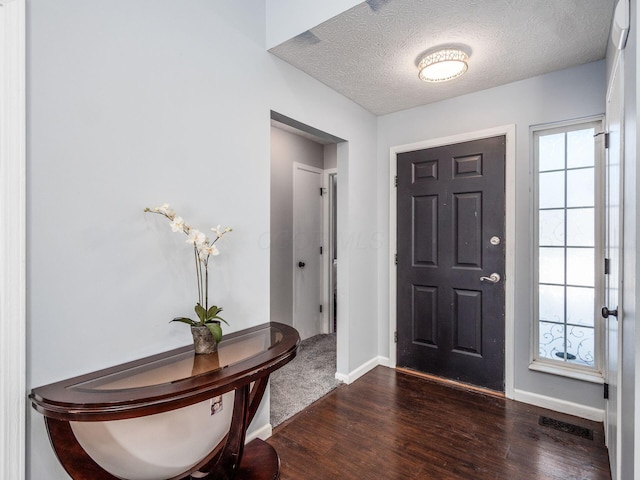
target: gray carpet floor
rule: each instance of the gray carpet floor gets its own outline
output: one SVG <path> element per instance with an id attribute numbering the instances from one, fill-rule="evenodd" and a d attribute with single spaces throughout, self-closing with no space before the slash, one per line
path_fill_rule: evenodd
<path id="1" fill-rule="evenodd" d="M 270 414 L 272 427 L 275 427 L 302 410 L 338 386 L 341 382 L 335 379 L 336 365 L 336 334 L 321 334 L 302 341 L 299 347 L 296 358 L 272 374 L 271 379 L 271 410 Z"/>

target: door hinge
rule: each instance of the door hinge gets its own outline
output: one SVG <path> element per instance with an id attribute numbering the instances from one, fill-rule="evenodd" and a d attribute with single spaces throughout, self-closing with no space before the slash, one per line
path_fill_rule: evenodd
<path id="1" fill-rule="evenodd" d="M 607 149 L 609 148 L 609 132 L 599 132 L 593 135 L 595 137 L 602 135 L 603 135 L 604 143 L 604 148 Z"/>
<path id="2" fill-rule="evenodd" d="M 396 174 L 395 178 L 395 182 L 393 183 L 395 183 L 395 187 L 398 187 L 398 177 Z"/>
<path id="3" fill-rule="evenodd" d="M 320 195 L 322 198 L 323 194 L 323 189 L 321 186 L 319 190 L 320 190 Z"/>
<path id="4" fill-rule="evenodd" d="M 397 267 L 398 263 L 398 255 L 396 252 L 395 257 L 395 264 Z"/>
<path id="5" fill-rule="evenodd" d="M 396 330 L 394 333 L 394 343 L 398 343 L 398 334 Z"/>
<path id="6" fill-rule="evenodd" d="M 604 383 L 603 388 L 604 386 L 604 399 L 609 399 L 609 385 L 608 383 Z"/>
<path id="7" fill-rule="evenodd" d="M 610 261 L 608 258 L 604 258 L 604 273 L 605 275 L 610 273 Z"/>
<path id="8" fill-rule="evenodd" d="M 323 248 L 324 247 L 320 246 L 320 255 L 324 254 L 323 253 Z"/>
<path id="9" fill-rule="evenodd" d="M 322 313 L 323 311 L 323 307 L 321 303 L 319 307 L 319 312 Z"/>

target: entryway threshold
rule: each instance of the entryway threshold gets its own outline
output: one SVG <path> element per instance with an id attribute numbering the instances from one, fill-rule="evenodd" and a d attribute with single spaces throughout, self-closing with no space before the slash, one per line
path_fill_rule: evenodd
<path id="1" fill-rule="evenodd" d="M 492 390 L 466 383 L 429 374 L 406 368 L 396 367 L 396 371 L 428 380 L 432 382 L 444 385 L 449 387 L 481 394 L 503 399 L 506 398 L 505 393 Z"/>

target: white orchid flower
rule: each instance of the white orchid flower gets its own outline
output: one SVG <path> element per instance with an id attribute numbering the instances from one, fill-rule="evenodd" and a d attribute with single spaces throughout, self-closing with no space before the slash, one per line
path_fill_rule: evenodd
<path id="1" fill-rule="evenodd" d="M 172 220 L 174 219 L 175 213 L 170 207 L 168 203 L 165 203 L 159 207 L 155 207 L 154 210 L 155 212 L 163 214 Z"/>
<path id="2" fill-rule="evenodd" d="M 216 246 L 211 244 L 212 245 L 207 245 L 200 250 L 204 252 L 208 255 L 212 255 L 216 256 L 219 255 L 219 252 Z"/>
<path id="3" fill-rule="evenodd" d="M 206 238 L 205 234 L 196 229 L 191 229 L 188 237 L 186 241 L 186 243 L 195 244 L 193 245 L 199 246 L 205 243 L 207 239 Z"/>
<path id="4" fill-rule="evenodd" d="M 219 252 L 216 246 L 212 244 L 206 244 L 199 248 L 199 256 L 201 260 L 205 260 L 211 255 L 215 256 L 219 255 Z"/>
<path id="5" fill-rule="evenodd" d="M 185 230 L 185 226 L 184 221 L 181 216 L 176 216 L 170 224 L 171 230 L 174 232 L 184 232 Z"/>
<path id="6" fill-rule="evenodd" d="M 213 228 L 211 228 L 212 231 L 216 233 L 217 237 L 220 238 L 226 233 L 230 232 L 232 229 L 229 227 L 224 227 L 226 228 L 222 229 L 221 225 L 217 225 L 217 227 Z"/>

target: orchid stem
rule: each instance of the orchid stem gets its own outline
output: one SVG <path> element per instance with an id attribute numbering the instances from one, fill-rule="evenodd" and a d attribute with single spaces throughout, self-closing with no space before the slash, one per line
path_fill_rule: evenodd
<path id="1" fill-rule="evenodd" d="M 205 270 L 205 311 L 208 312 L 208 261 L 208 257 L 204 260 Z"/>
<path id="2" fill-rule="evenodd" d="M 198 302 L 201 306 L 202 304 L 202 277 L 199 263 L 198 252 L 197 248 L 194 244 L 194 255 L 196 271 L 197 280 L 198 294 Z"/>

